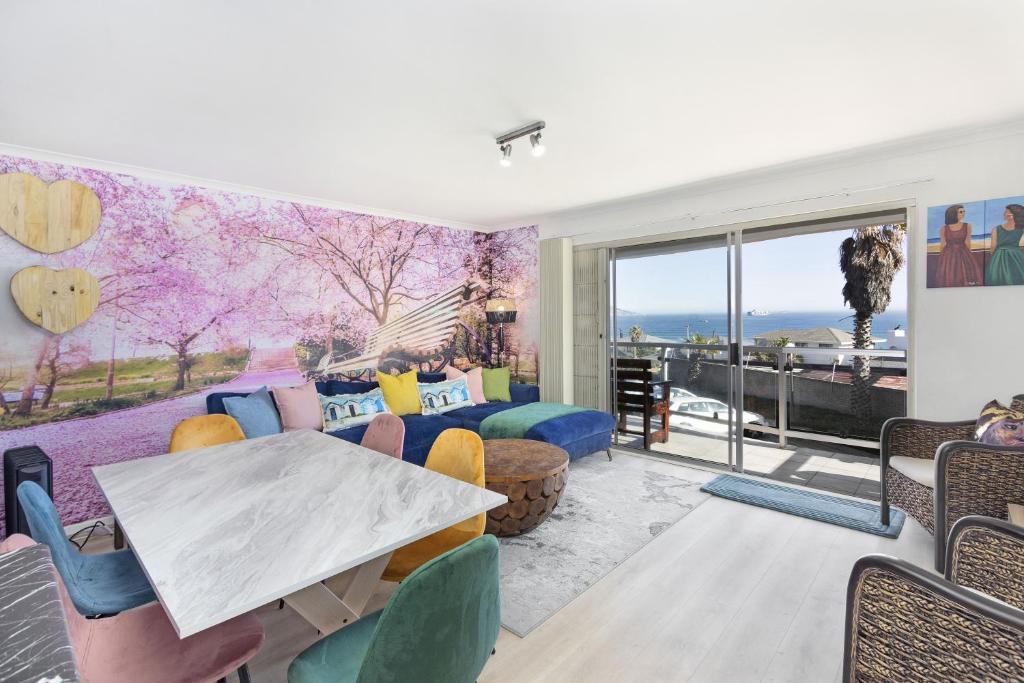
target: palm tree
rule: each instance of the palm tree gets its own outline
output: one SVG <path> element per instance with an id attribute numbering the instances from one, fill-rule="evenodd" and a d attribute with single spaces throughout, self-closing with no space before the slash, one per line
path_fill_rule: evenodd
<path id="1" fill-rule="evenodd" d="M 872 317 L 885 311 L 890 303 L 893 280 L 905 263 L 903 246 L 906 229 L 905 224 L 889 224 L 859 228 L 841 244 L 839 253 L 841 270 L 845 277 L 845 284 L 842 291 L 845 303 L 855 311 L 853 349 L 868 349 L 871 344 Z M 854 354 L 853 361 L 853 379 L 851 397 L 851 411 L 865 427 L 871 416 L 871 405 L 868 387 L 870 376 L 870 358 Z"/>
<path id="2" fill-rule="evenodd" d="M 633 325 L 630 329 L 629 333 L 630 341 L 635 344 L 643 340 L 644 334 L 642 328 L 638 325 Z M 634 358 L 639 358 L 640 354 L 640 348 L 635 346 L 632 349 Z"/>
<path id="3" fill-rule="evenodd" d="M 714 352 L 710 352 L 694 349 L 690 349 L 689 358 L 690 363 L 687 374 L 687 385 L 691 386 L 701 374 L 703 360 L 710 354 L 714 355 Z M 708 336 L 698 333 L 693 333 L 688 340 L 689 343 L 703 345 L 717 345 L 721 343 L 721 339 L 717 335 L 713 336 Z"/>

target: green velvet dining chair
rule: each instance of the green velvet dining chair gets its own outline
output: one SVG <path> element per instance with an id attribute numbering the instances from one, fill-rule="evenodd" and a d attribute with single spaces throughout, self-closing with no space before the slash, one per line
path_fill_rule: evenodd
<path id="1" fill-rule="evenodd" d="M 288 669 L 288 683 L 373 683 L 383 681 L 411 681 L 457 683 L 471 683 L 476 680 L 493 651 L 500 627 L 498 544 L 494 536 L 485 534 L 426 562 L 400 584 L 383 610 L 362 618 L 353 624 L 325 637 L 298 655 Z"/>

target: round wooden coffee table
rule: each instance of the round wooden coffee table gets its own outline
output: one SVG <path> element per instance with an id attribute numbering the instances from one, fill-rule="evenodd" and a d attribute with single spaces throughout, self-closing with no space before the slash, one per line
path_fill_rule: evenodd
<path id="1" fill-rule="evenodd" d="M 488 511 L 486 533 L 502 536 L 514 536 L 530 531 L 543 522 L 557 505 L 567 483 L 569 457 L 565 450 L 545 442 L 521 439 L 495 439 L 484 441 L 486 488 L 509 497 L 509 502 Z"/>

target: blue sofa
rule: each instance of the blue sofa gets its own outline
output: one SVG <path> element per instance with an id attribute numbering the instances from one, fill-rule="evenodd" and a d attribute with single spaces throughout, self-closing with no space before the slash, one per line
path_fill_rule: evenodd
<path id="1" fill-rule="evenodd" d="M 458 409 L 439 415 L 402 415 L 406 428 L 403 459 L 422 466 L 434 441 L 441 432 L 450 428 L 465 428 L 479 433 L 481 422 L 489 415 L 515 407 L 539 401 L 539 388 L 534 385 L 511 383 L 510 388 L 511 402 L 490 402 Z M 597 411 L 587 411 L 557 417 L 535 425 L 525 434 L 526 438 L 551 443 L 565 449 L 572 460 L 610 447 L 615 422 L 613 416 Z M 318 392 L 324 395 L 369 392 L 379 385 L 375 382 L 330 380 L 316 383 Z M 228 397 L 248 395 L 236 392 L 214 392 L 206 396 L 207 413 L 227 414 L 222 401 Z M 327 433 L 353 443 L 359 443 L 367 428 L 367 424 Z M 423 383 L 444 381 L 444 373 L 419 373 L 418 380 Z"/>
<path id="2" fill-rule="evenodd" d="M 406 424 L 406 444 L 401 459 L 423 466 L 438 434 L 454 427 L 480 432 L 480 424 L 487 416 L 541 400 L 541 390 L 536 385 L 512 383 L 509 388 L 512 400 L 481 403 L 440 415 L 403 415 L 400 420 Z M 525 434 L 526 438 L 553 443 L 566 451 L 571 461 L 611 447 L 611 432 L 615 426 L 615 420 L 610 415 L 595 410 L 553 418 L 532 427 Z M 328 396 L 346 393 L 364 393 L 378 387 L 377 382 L 346 382 L 339 379 L 316 383 L 316 391 Z M 224 414 L 224 398 L 231 396 L 245 396 L 249 394 L 229 391 L 217 391 L 206 396 L 206 412 Z M 357 444 L 367 430 L 367 424 L 327 433 Z M 417 379 L 421 382 L 439 382 L 444 380 L 444 373 L 419 373 Z"/>

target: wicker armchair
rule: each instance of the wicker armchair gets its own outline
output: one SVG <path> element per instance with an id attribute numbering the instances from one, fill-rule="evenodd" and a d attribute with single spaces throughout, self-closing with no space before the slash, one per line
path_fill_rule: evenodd
<path id="1" fill-rule="evenodd" d="M 890 504 L 900 507 L 935 536 L 935 568 L 943 572 L 947 533 L 958 519 L 969 515 L 981 515 L 1002 519 L 1007 519 L 1007 503 L 1024 501 L 1024 453 L 1018 448 L 985 445 L 972 440 L 975 421 L 932 422 L 907 418 L 891 418 L 883 427 L 881 438 L 881 522 L 888 525 Z M 917 464 L 918 459 L 933 463 L 924 467 Z"/>
<path id="2" fill-rule="evenodd" d="M 954 584 L 906 562 L 885 556 L 871 555 L 856 561 L 850 578 L 847 599 L 843 680 L 848 683 L 888 682 L 927 683 L 938 681 L 1024 681 L 1024 612 Z"/>
<path id="3" fill-rule="evenodd" d="M 946 579 L 957 585 L 981 592 L 1024 611 L 1024 529 L 1005 521 L 983 516 L 969 516 L 960 519 L 953 525 L 947 544 L 945 575 Z"/>

